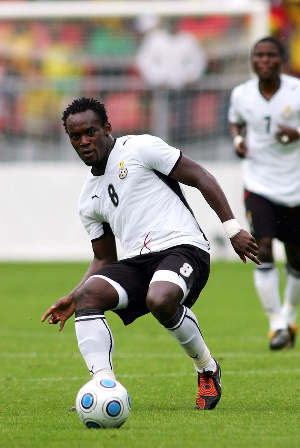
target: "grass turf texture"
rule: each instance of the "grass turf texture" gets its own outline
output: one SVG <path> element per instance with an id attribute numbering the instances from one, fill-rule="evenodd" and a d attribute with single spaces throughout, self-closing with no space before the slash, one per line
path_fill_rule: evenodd
<path id="1" fill-rule="evenodd" d="M 117 377 L 128 389 L 132 400 L 131 418 L 119 429 L 93 430 L 86 429 L 74 412 L 68 412 L 68 408 L 74 404 L 77 391 L 90 378 L 77 347 L 72 318 L 62 332 L 58 334 L 58 328 L 41 322 L 40 317 L 55 300 L 69 291 L 79 280 L 87 268 L 86 264 L 0 263 L 1 324 L 0 329 L 0 434 L 1 446 L 9 448 L 37 447 L 78 448 L 85 447 L 120 448 L 229 447 L 299 448 L 300 444 L 299 416 L 300 366 L 300 340 L 295 348 L 278 352 L 269 352 L 267 337 L 267 320 L 255 295 L 252 280 L 253 264 L 214 262 L 208 285 L 193 309 L 198 318 L 202 332 L 211 351 L 222 366 L 223 397 L 214 411 L 199 411 L 195 410 L 196 378 L 192 363 L 163 328 L 149 314 L 126 328 L 114 313 L 107 313 L 107 318 L 115 337 L 114 367 Z"/>

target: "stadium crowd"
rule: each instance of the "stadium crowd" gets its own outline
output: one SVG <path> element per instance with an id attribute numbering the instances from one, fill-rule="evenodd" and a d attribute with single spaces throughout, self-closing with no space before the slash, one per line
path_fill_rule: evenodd
<path id="1" fill-rule="evenodd" d="M 50 133 L 57 138 L 61 138 L 61 124 L 58 118 L 61 110 L 73 95 L 99 96 L 99 90 L 109 110 L 120 109 L 126 103 L 126 112 L 116 116 L 115 125 L 116 132 L 134 132 L 149 129 L 149 115 L 146 110 L 149 105 L 140 92 L 148 86 L 136 64 L 135 57 L 144 36 L 151 28 L 143 16 L 140 20 L 112 18 L 108 20 L 32 20 L 11 20 L 1 21 L 0 36 L 0 125 L 5 135 L 17 137 L 29 136 L 40 140 Z M 210 52 L 213 32 L 214 38 L 224 36 L 227 31 L 236 25 L 236 19 L 218 16 L 203 19 L 185 18 L 173 22 L 174 29 L 192 35 L 196 41 L 207 50 L 208 56 L 207 73 L 216 73 L 223 69 Z M 208 93 L 202 97 L 205 105 L 209 104 L 211 108 L 206 108 L 206 114 L 210 120 L 202 120 L 203 126 L 210 130 L 216 126 L 216 97 Z M 196 95 L 194 101 L 194 109 L 199 108 L 200 96 Z M 192 123 L 195 129 L 199 127 L 199 123 Z M 166 24 L 158 23 L 162 28 Z"/>

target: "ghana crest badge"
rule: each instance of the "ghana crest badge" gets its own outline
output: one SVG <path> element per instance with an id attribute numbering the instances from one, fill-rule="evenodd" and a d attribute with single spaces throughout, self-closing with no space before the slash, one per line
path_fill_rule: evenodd
<path id="1" fill-rule="evenodd" d="M 291 119 L 293 116 L 293 114 L 292 109 L 290 105 L 287 105 L 282 113 L 283 118 L 289 120 L 287 119 Z"/>
<path id="2" fill-rule="evenodd" d="M 125 166 L 124 168 L 124 161 L 122 161 L 120 162 L 119 173 L 119 177 L 120 179 L 124 179 L 127 175 L 128 174 L 128 170 Z"/>

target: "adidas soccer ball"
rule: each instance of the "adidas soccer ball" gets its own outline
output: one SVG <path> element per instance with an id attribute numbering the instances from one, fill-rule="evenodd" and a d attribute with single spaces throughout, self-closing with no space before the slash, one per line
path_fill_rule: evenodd
<path id="1" fill-rule="evenodd" d="M 94 378 L 86 383 L 79 391 L 76 398 L 76 411 L 81 421 L 89 428 L 118 428 L 128 419 L 131 408 L 131 399 L 125 387 L 120 383 L 118 381 L 106 378 Z"/>

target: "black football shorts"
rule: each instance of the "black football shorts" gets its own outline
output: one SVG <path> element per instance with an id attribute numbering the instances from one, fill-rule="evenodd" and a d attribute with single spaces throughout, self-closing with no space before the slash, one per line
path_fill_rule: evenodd
<path id="1" fill-rule="evenodd" d="M 251 233 L 256 239 L 267 238 L 275 238 L 285 243 L 300 245 L 300 206 L 294 207 L 288 207 L 274 203 L 267 199 L 257 194 L 245 190 L 245 201 L 246 215 L 250 225 Z"/>
<path id="2" fill-rule="evenodd" d="M 150 282 L 155 272 L 165 270 L 174 272 L 183 278 L 189 291 L 188 294 L 182 303 L 189 308 L 195 303 L 201 291 L 204 287 L 208 279 L 210 270 L 210 255 L 206 252 L 192 245 L 179 245 L 165 250 L 136 256 L 131 258 L 123 259 L 108 265 L 94 274 L 100 275 L 108 278 L 116 282 L 124 288 L 128 296 L 128 304 L 127 308 L 112 310 L 120 316 L 125 325 L 132 323 L 135 319 L 145 314 L 149 313 L 146 303 L 146 297 Z"/>

